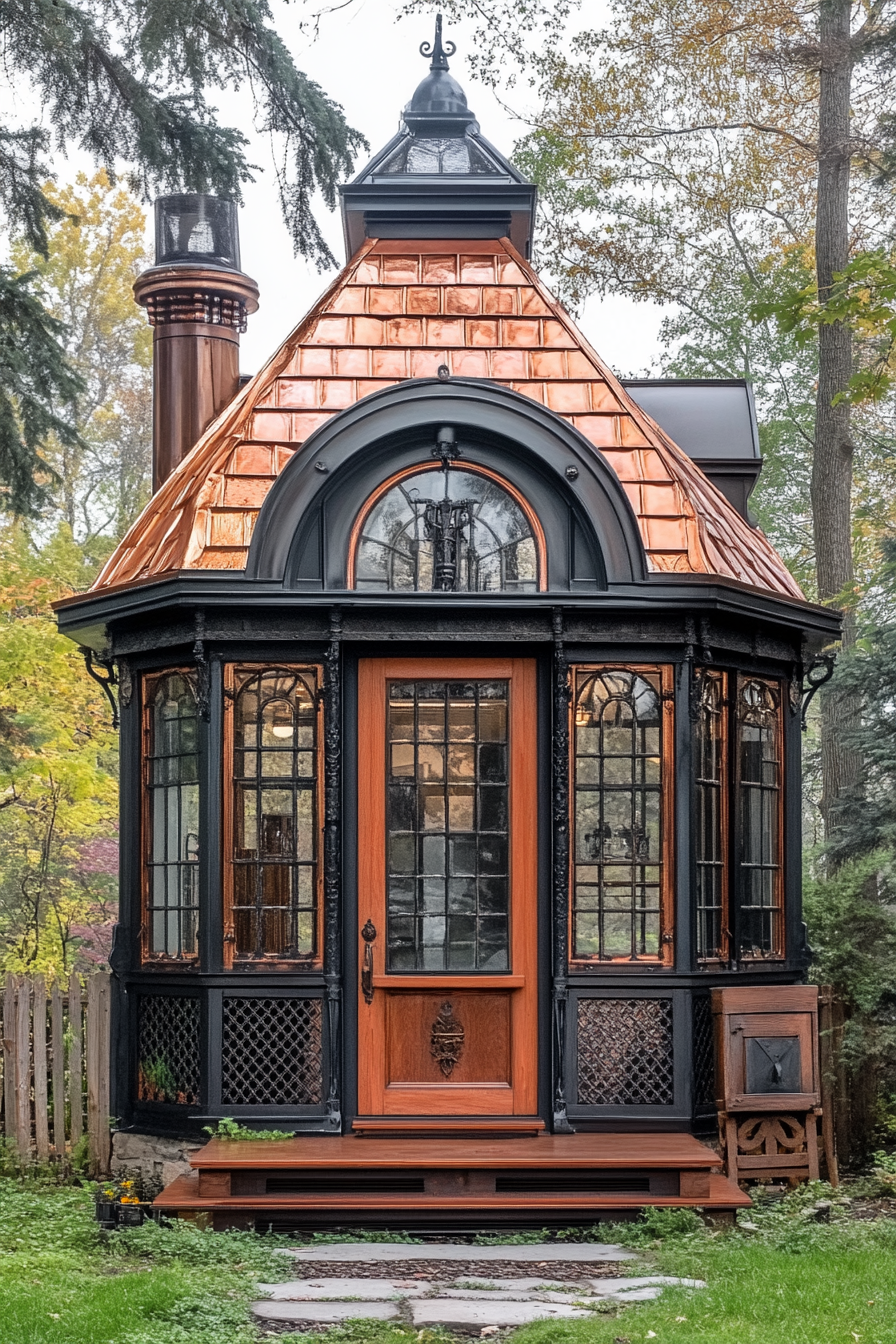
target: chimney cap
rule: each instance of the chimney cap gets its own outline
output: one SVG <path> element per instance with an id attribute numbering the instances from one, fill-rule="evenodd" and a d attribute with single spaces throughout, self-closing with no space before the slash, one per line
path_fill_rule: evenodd
<path id="1" fill-rule="evenodd" d="M 198 265 L 240 271 L 240 254 L 237 207 L 236 202 L 208 194 L 186 193 L 158 197 L 155 202 L 155 265 Z"/>

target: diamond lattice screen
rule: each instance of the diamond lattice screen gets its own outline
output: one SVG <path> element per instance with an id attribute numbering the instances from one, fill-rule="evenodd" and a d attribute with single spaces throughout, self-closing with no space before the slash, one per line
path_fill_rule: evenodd
<path id="1" fill-rule="evenodd" d="M 315 1105 L 322 1100 L 321 999 L 231 997 L 223 1000 L 222 1102 L 231 1105 Z"/>
<path id="2" fill-rule="evenodd" d="M 578 1102 L 584 1105 L 672 1105 L 674 1098 L 672 1018 L 672 999 L 639 999 L 580 998 L 578 1002 L 577 1026 Z"/>
<path id="3" fill-rule="evenodd" d="M 138 1001 L 138 1100 L 196 1106 L 199 1102 L 200 1070 L 200 1006 L 198 998 L 172 995 L 140 995 Z"/>
<path id="4" fill-rule="evenodd" d="M 713 1022 L 710 999 L 706 995 L 693 998 L 693 1037 L 694 1109 L 700 1111 L 715 1108 L 715 1076 Z"/>

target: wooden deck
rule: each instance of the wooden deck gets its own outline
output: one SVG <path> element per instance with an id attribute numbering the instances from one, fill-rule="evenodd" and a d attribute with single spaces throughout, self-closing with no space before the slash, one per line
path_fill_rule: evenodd
<path id="1" fill-rule="evenodd" d="M 392 1138 L 310 1136 L 279 1142 L 237 1142 L 213 1139 L 190 1160 L 196 1174 L 178 1178 L 156 1198 L 156 1206 L 167 1213 L 190 1217 L 205 1214 L 213 1227 L 271 1227 L 276 1231 L 386 1226 L 414 1231 L 477 1231 L 492 1227 L 544 1227 L 618 1219 L 646 1206 L 702 1208 L 714 1214 L 728 1215 L 751 1202 L 734 1183 L 718 1173 L 719 1155 L 687 1134 L 601 1134 L 490 1138 Z"/>

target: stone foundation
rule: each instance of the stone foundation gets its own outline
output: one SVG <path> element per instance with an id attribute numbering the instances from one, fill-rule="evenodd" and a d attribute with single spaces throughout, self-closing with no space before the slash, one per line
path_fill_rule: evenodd
<path id="1" fill-rule="evenodd" d="M 174 1179 L 191 1171 L 188 1158 L 203 1145 L 189 1140 L 181 1140 L 146 1134 L 115 1132 L 112 1137 L 111 1171 L 114 1176 L 140 1175 L 145 1185 L 147 1194 L 156 1192 L 171 1183 Z"/>

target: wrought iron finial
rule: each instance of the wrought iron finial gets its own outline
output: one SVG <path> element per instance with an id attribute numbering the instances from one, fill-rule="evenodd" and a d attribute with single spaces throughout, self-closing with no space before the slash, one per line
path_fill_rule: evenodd
<path id="1" fill-rule="evenodd" d="M 433 43 L 423 42 L 419 49 L 422 56 L 431 58 L 430 71 L 443 70 L 449 70 L 448 58 L 456 53 L 456 45 L 449 40 L 444 47 L 442 40 L 442 16 L 440 12 L 436 17 L 435 26 L 435 34 Z"/>

